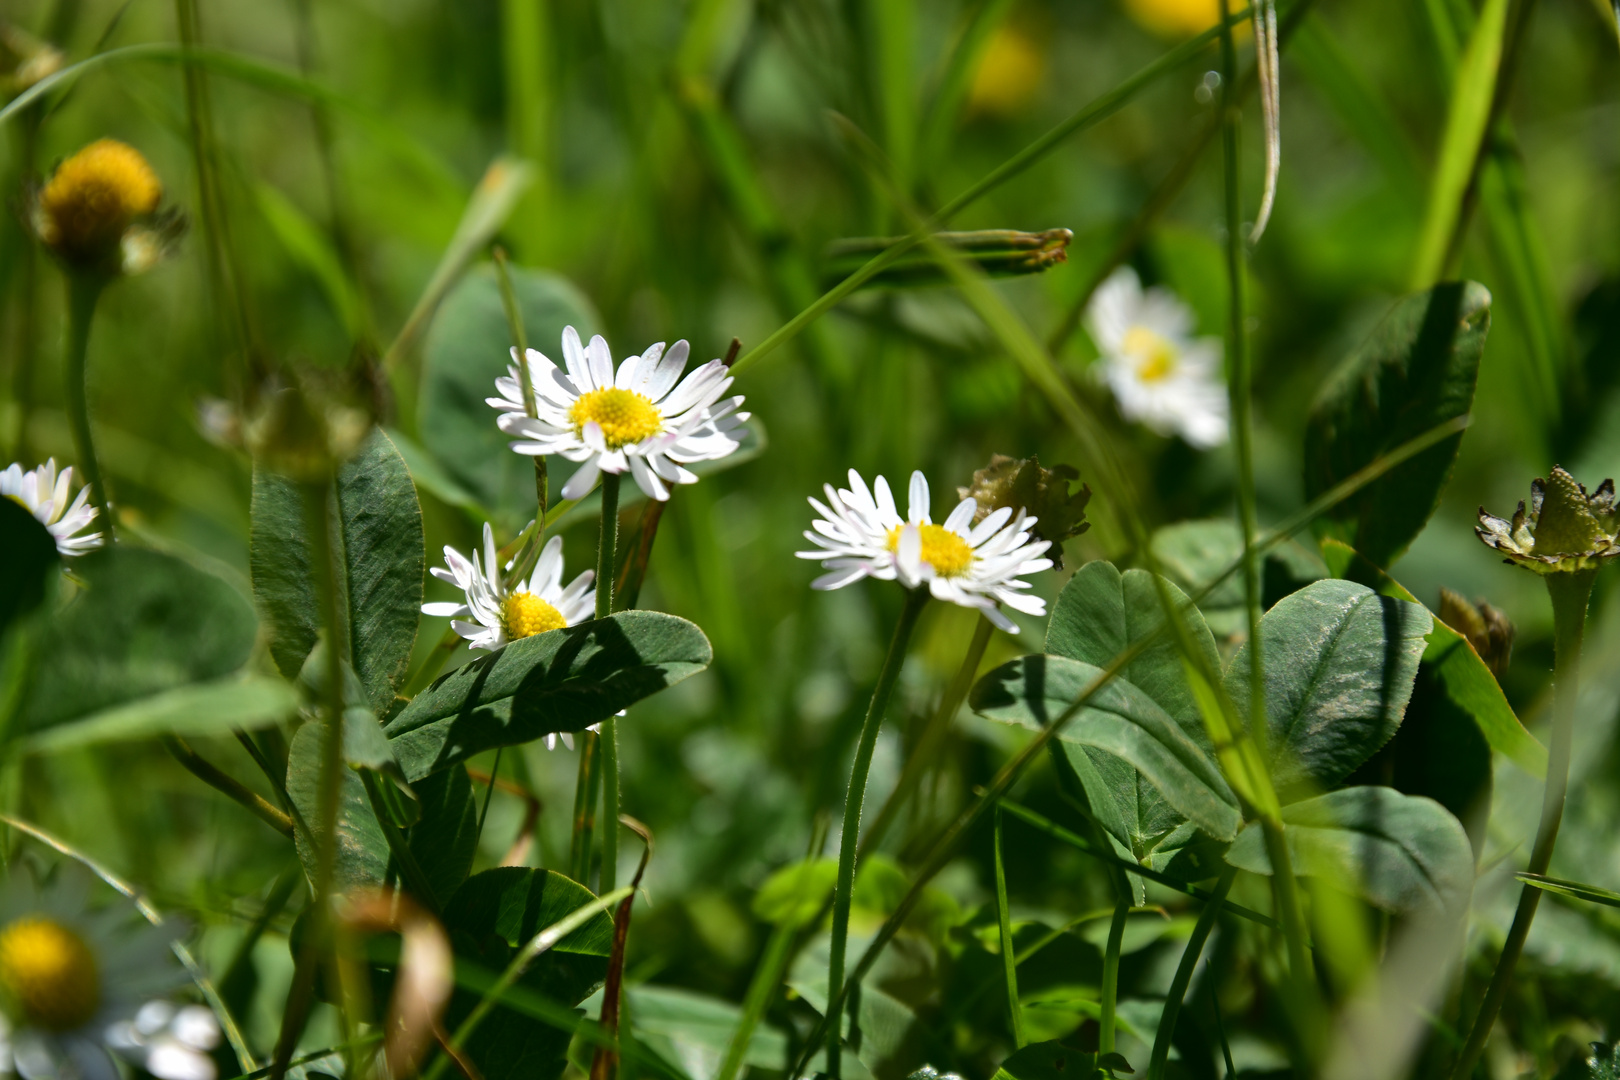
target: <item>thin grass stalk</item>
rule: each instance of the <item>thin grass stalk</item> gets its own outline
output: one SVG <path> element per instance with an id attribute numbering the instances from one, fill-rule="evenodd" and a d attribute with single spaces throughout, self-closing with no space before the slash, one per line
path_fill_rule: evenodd
<path id="1" fill-rule="evenodd" d="M 843 815 L 831 927 L 828 993 L 826 1048 L 828 1075 L 837 1080 L 841 1074 L 841 1024 L 837 1018 L 843 995 L 845 957 L 858 849 L 860 822 L 869 771 L 879 729 L 903 664 L 906 650 L 920 614 L 930 595 L 926 587 L 909 590 L 864 720 L 857 745 Z"/>
<path id="2" fill-rule="evenodd" d="M 993 853 L 999 939 L 1010 1021 L 1015 1047 L 1022 1048 L 1026 1043 L 1022 1012 L 1017 985 L 1017 964 L 1012 933 L 1004 866 L 1002 816 L 1001 808 L 998 804 L 993 817 Z"/>
<path id="3" fill-rule="evenodd" d="M 1123 934 L 1131 907 L 1129 893 L 1119 896 L 1112 914 L 1104 953 L 1100 996 L 1098 1049 L 1101 1054 L 1113 1052 L 1116 1044 L 1116 1018 L 1118 995 L 1118 980 Z"/>
<path id="4" fill-rule="evenodd" d="M 485 799 L 477 819 L 476 834 L 480 839 L 492 803 L 502 756 L 503 747 L 497 747 L 489 775 Z"/>
<path id="5" fill-rule="evenodd" d="M 538 419 L 536 396 L 527 359 L 528 350 L 525 323 L 511 280 L 506 251 L 497 245 L 492 251 L 502 303 L 517 358 L 516 364 L 527 416 L 531 419 Z M 548 498 L 548 467 L 545 455 L 534 455 L 534 463 L 536 496 L 538 511 L 535 520 L 537 524 L 531 543 L 537 546 L 543 542 Z"/>
<path id="6" fill-rule="evenodd" d="M 1587 609 L 1596 571 L 1547 574 L 1545 578 L 1553 609 L 1555 638 L 1554 721 L 1542 810 L 1528 868 L 1529 874 L 1545 875 L 1555 847 L 1564 807 L 1577 711 L 1581 653 Z M 1543 890 L 1527 883 L 1522 886 L 1516 913 L 1473 1026 L 1450 1077 L 1462 1080 L 1470 1076 L 1484 1049 L 1511 982 L 1513 973 L 1534 919 Z"/>
<path id="7" fill-rule="evenodd" d="M 1210 902 L 1201 912 L 1172 980 L 1151 1051 L 1147 1080 L 1162 1080 L 1168 1060 L 1168 1054 L 1183 1001 L 1198 961 L 1221 908 L 1221 902 Z M 1219 877 L 1214 894 L 1217 901 L 1223 901 L 1232 884 L 1236 871 L 1228 867 Z"/>
<path id="8" fill-rule="evenodd" d="M 97 511 L 97 524 L 107 544 L 113 542 L 115 529 L 104 479 L 95 450 L 87 397 L 87 351 L 97 302 L 106 281 L 95 274 L 70 271 L 67 275 L 68 295 L 68 327 L 65 371 L 68 411 L 78 463 L 91 488 L 91 500 Z"/>
<path id="9" fill-rule="evenodd" d="M 595 818 L 595 807 L 600 779 L 600 771 L 597 760 L 600 752 L 598 733 L 586 730 L 579 733 L 580 759 L 577 779 L 570 861 L 570 874 L 574 880 L 588 888 Z"/>
<path id="10" fill-rule="evenodd" d="M 184 740 L 175 735 L 163 736 L 162 741 L 173 757 L 192 774 L 229 797 L 275 830 L 290 838 L 294 835 L 293 821 L 290 816 L 201 756 Z"/>
<path id="11" fill-rule="evenodd" d="M 986 809 L 1000 801 L 1018 777 L 1081 710 L 1135 658 L 1158 641 L 1165 629 L 1162 625 L 1124 649 L 1087 685 L 1070 705 L 1005 764 L 971 807 L 964 810 L 940 835 L 919 868 L 908 891 L 881 926 L 844 985 L 835 994 L 829 986 L 829 1007 L 808 1036 L 805 1047 L 789 1075 L 791 1080 L 802 1076 L 815 1049 L 826 1035 L 830 1016 L 840 1008 L 851 984 L 866 975 L 920 899 L 925 886 L 944 868 L 964 835 L 979 821 Z M 1470 419 L 1466 415 L 1441 423 L 1380 457 L 1337 484 L 1260 537 L 1253 547 L 1259 554 L 1280 543 L 1391 470 L 1437 443 L 1467 428 Z M 1186 608 L 1195 607 L 1241 568 L 1241 559 L 1233 562 L 1187 599 Z"/>
<path id="12" fill-rule="evenodd" d="M 785 923 L 773 929 L 744 999 L 742 1013 L 734 1030 L 715 1080 L 736 1080 L 742 1068 L 753 1035 L 780 986 L 789 961 L 792 957 L 796 931 Z"/>
<path id="13" fill-rule="evenodd" d="M 602 722 L 600 731 L 603 797 L 602 861 L 599 871 L 599 892 L 610 892 L 616 887 L 618 825 L 620 812 L 619 760 L 615 717 L 610 717 Z"/>
<path id="14" fill-rule="evenodd" d="M 860 850 L 863 855 L 880 845 L 889 828 L 919 784 L 924 773 L 933 762 L 955 716 L 966 699 L 994 629 L 989 620 L 981 615 L 976 624 L 973 636 L 961 664 L 903 768 L 895 787 L 861 840 Z"/>

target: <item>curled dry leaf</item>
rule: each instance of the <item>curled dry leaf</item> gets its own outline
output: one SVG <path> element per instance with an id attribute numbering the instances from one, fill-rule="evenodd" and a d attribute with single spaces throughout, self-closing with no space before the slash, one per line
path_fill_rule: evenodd
<path id="1" fill-rule="evenodd" d="M 367 890 L 350 894 L 338 912 L 343 927 L 358 933 L 399 932 L 402 942 L 399 965 L 385 1025 L 384 1053 L 389 1074 L 398 1078 L 412 1074 L 440 1033 L 440 1020 L 453 988 L 453 957 L 448 938 L 441 924 L 404 894 L 388 890 Z"/>

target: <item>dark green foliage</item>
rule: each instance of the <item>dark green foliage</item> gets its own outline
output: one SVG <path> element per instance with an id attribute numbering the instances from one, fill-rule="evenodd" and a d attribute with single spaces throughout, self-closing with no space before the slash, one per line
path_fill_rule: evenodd
<path id="1" fill-rule="evenodd" d="M 512 341 L 492 266 L 475 268 L 445 299 L 424 341 L 419 418 L 419 438 L 457 482 L 489 509 L 499 530 L 513 533 L 535 514 L 533 460 L 510 452 L 511 437 L 496 428 L 496 413 L 484 400 L 495 394 L 494 380 L 507 374 Z M 601 323 L 587 298 L 565 278 L 548 272 L 512 267 L 511 280 L 523 317 L 529 345 L 563 368 L 560 339 L 563 328 L 571 324 L 587 342 Z"/>
<path id="2" fill-rule="evenodd" d="M 1305 452 L 1305 496 L 1313 499 L 1390 450 L 1444 422 L 1467 414 L 1472 406 L 1479 365 L 1490 324 L 1490 292 L 1476 282 L 1447 283 L 1400 301 L 1365 343 L 1325 385 L 1313 405 L 1307 428 Z M 1460 432 L 1396 467 L 1334 510 L 1333 519 L 1359 550 L 1377 565 L 1389 566 L 1415 538 L 1437 506 L 1461 442 Z"/>
<path id="3" fill-rule="evenodd" d="M 531 741 L 551 732 L 576 732 L 704 669 L 713 657 L 704 633 L 686 620 L 654 612 L 631 611 L 512 642 L 493 654 L 479 656 L 431 685 L 384 727 L 407 777 L 414 780 L 482 751 Z"/>
<path id="4" fill-rule="evenodd" d="M 1150 545 L 1162 572 L 1187 592 L 1196 594 L 1212 584 L 1222 574 L 1237 565 L 1242 553 L 1242 535 L 1237 523 L 1227 518 L 1180 522 L 1155 531 Z M 1315 552 L 1295 540 L 1288 540 L 1271 548 L 1261 558 L 1262 607 L 1267 608 L 1312 581 L 1328 576 L 1327 568 Z M 1214 634 L 1225 639 L 1247 632 L 1243 579 L 1240 567 L 1201 599 L 1198 606 Z"/>
<path id="5" fill-rule="evenodd" d="M 1031 1044 L 1020 1049 L 1001 1063 L 991 1080 L 1101 1080 L 1105 1077 L 1132 1073 L 1131 1065 L 1119 1054 L 1096 1055 L 1076 1050 L 1054 1041 Z M 915 1074 L 910 1080 L 919 1080 Z"/>
<path id="6" fill-rule="evenodd" d="M 53 537 L 20 503 L 12 499 L 0 497 L 0 568 L 0 637 L 19 618 L 35 609 L 44 599 L 50 574 L 62 564 Z"/>
<path id="7" fill-rule="evenodd" d="M 468 879 L 445 907 L 443 922 L 459 958 L 498 975 L 534 936 L 594 898 L 586 888 L 555 872 L 514 867 L 491 869 Z M 465 1048 L 483 1076 L 555 1077 L 561 1072 L 571 1032 L 552 1027 L 499 1006 L 482 1021 Z M 570 1007 L 584 999 L 605 977 L 612 936 L 612 921 L 602 912 L 540 956 L 517 984 Z M 458 989 L 445 1016 L 446 1026 L 453 1031 L 477 1003 L 478 996 Z"/>
<path id="8" fill-rule="evenodd" d="M 370 707 L 379 714 L 387 711 L 402 680 L 414 644 L 423 590 L 424 548 L 421 516 L 413 483 L 399 452 L 385 433 L 374 428 L 357 454 L 338 470 L 333 520 L 338 541 L 345 656 L 364 686 Z M 253 489 L 251 568 L 256 598 L 271 630 L 271 652 L 282 672 L 290 677 L 302 667 L 322 627 L 318 577 L 311 561 L 304 495 L 293 481 L 256 468 Z"/>
<path id="9" fill-rule="evenodd" d="M 122 545 L 77 558 L 73 569 L 84 585 L 80 593 L 44 624 L 22 716 L 23 730 L 35 731 L 158 692 L 226 675 L 242 666 L 252 647 L 257 627 L 250 604 L 222 580 L 172 556 Z"/>
<path id="10" fill-rule="evenodd" d="M 412 786 L 422 814 L 409 833 L 409 843 L 440 904 L 446 904 L 470 873 L 478 838 L 478 814 L 471 781 L 464 767 L 450 767 L 419 780 Z"/>
<path id="11" fill-rule="evenodd" d="M 1264 616 L 1260 626 L 1266 684 L 1267 742 L 1273 780 L 1285 801 L 1333 788 L 1393 737 L 1405 711 L 1432 619 L 1423 606 L 1379 595 L 1363 585 L 1336 579 L 1316 582 L 1282 600 Z M 1248 645 L 1242 647 L 1229 666 L 1225 685 L 1240 715 L 1248 715 L 1250 698 Z"/>
<path id="12" fill-rule="evenodd" d="M 1373 786 L 1347 788 L 1283 807 L 1283 821 L 1294 873 L 1319 877 L 1338 888 L 1357 893 L 1379 907 L 1400 913 L 1432 905 L 1454 909 L 1468 901 L 1474 878 L 1473 854 L 1466 834 L 1457 819 L 1432 799 L 1405 795 L 1390 788 Z M 1245 870 L 1270 875 L 1271 867 L 1259 825 L 1248 824 L 1225 855 L 1228 862 Z"/>

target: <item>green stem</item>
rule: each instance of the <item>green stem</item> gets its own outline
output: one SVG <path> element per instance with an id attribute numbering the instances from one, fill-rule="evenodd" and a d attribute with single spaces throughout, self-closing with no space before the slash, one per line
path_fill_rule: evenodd
<path id="1" fill-rule="evenodd" d="M 68 331 L 66 365 L 66 394 L 74 444 L 80 467 L 91 488 L 91 499 L 97 511 L 97 525 L 102 532 L 106 543 L 112 543 L 114 528 L 106 488 L 94 447 L 87 398 L 87 359 L 88 343 L 96 305 L 105 282 L 98 275 L 70 272 L 68 276 Z"/>
<path id="2" fill-rule="evenodd" d="M 1010 1019 L 1016 1048 L 1022 1048 L 1026 1043 L 1021 1006 L 1018 993 L 1015 950 L 1012 934 L 1004 865 L 1002 841 L 1002 813 L 998 805 L 993 817 L 993 849 L 999 937 Z"/>
<path id="3" fill-rule="evenodd" d="M 596 576 L 596 597 L 595 618 L 605 618 L 612 613 L 618 509 L 621 475 L 604 471 L 601 475 L 601 525 Z"/>
<path id="4" fill-rule="evenodd" d="M 1105 1054 L 1114 1051 L 1116 1042 L 1116 1017 L 1118 994 L 1118 977 L 1123 934 L 1131 907 L 1130 897 L 1128 893 L 1120 896 L 1112 913 L 1103 962 L 1099 1022 L 1099 1053 Z"/>
<path id="5" fill-rule="evenodd" d="M 1528 867 L 1530 874 L 1546 874 L 1555 846 L 1564 807 L 1575 724 L 1581 652 L 1587 608 L 1596 571 L 1548 574 L 1545 578 L 1553 608 L 1555 633 L 1554 720 L 1541 816 Z M 1542 890 L 1527 884 L 1523 887 L 1515 915 L 1470 1035 L 1451 1074 L 1453 1080 L 1462 1080 L 1471 1074 L 1480 1057 L 1506 995 L 1515 968 L 1537 910 Z"/>
<path id="6" fill-rule="evenodd" d="M 968 694 L 994 629 L 993 624 L 981 615 L 962 663 L 904 766 L 895 788 L 874 819 L 865 836 L 861 838 L 860 852 L 865 855 L 881 843 L 893 821 L 919 784 L 923 774 L 932 763 L 951 723 Z"/>
<path id="7" fill-rule="evenodd" d="M 619 770 L 617 750 L 616 717 L 610 717 L 601 723 L 600 734 L 602 765 L 603 807 L 602 858 L 599 876 L 599 891 L 604 893 L 613 891 L 616 885 L 617 835 L 619 820 Z"/>
<path id="8" fill-rule="evenodd" d="M 598 793 L 600 771 L 597 765 L 599 750 L 599 740 L 596 732 L 584 731 L 579 733 L 580 743 L 580 760 L 577 780 L 570 865 L 571 876 L 580 884 L 588 886 L 596 798 Z"/>
<path id="9" fill-rule="evenodd" d="M 751 982 L 744 1001 L 742 1015 L 734 1032 L 715 1080 L 735 1080 L 741 1070 L 752 1036 L 781 983 L 782 977 L 792 953 L 795 931 L 790 924 L 782 924 L 775 928 L 767 942 L 764 954 Z"/>
<path id="10" fill-rule="evenodd" d="M 929 596 L 926 588 L 909 591 L 859 735 L 843 817 L 831 930 L 828 988 L 827 1044 L 827 1074 L 836 1080 L 840 1077 L 841 1023 L 831 1012 L 841 999 L 861 814 L 868 775 L 879 729 L 903 663 L 906 649 L 920 613 Z"/>
<path id="11" fill-rule="evenodd" d="M 1153 1043 L 1146 1080 L 1162 1080 L 1168 1060 L 1169 1049 L 1180 1010 L 1195 968 L 1235 874 L 1235 870 L 1229 868 L 1223 872 L 1217 883 L 1212 901 L 1205 906 L 1199 917 L 1173 977 Z"/>
<path id="12" fill-rule="evenodd" d="M 537 418 L 537 401 L 526 356 L 527 348 L 526 330 L 521 309 L 510 278 L 507 255 L 504 249 L 496 246 L 493 255 L 502 302 L 510 333 L 518 358 L 516 363 L 527 416 L 532 419 Z M 547 461 L 543 454 L 533 457 L 538 511 L 536 518 L 537 526 L 534 543 L 538 544 L 543 537 L 548 497 Z"/>

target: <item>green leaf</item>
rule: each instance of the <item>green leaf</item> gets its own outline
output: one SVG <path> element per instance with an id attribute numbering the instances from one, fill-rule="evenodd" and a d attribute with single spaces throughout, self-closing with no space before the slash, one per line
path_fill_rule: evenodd
<path id="1" fill-rule="evenodd" d="M 1571 880 L 1523 872 L 1514 875 L 1523 883 L 1545 891 L 1605 906 L 1620 908 L 1620 893 L 1599 887 Z"/>
<path id="2" fill-rule="evenodd" d="M 1208 519 L 1182 522 L 1158 529 L 1149 541 L 1155 558 L 1164 574 L 1189 594 L 1202 591 L 1242 557 L 1242 535 L 1237 522 L 1227 519 Z M 1311 581 L 1328 576 L 1321 559 L 1292 538 L 1269 550 L 1262 559 L 1262 604 L 1267 607 Z M 1198 607 L 1215 637 L 1226 639 L 1247 632 L 1242 575 L 1234 572 L 1200 601 Z"/>
<path id="3" fill-rule="evenodd" d="M 339 761 L 339 799 L 336 823 L 336 851 L 332 881 L 333 888 L 341 891 L 384 884 L 391 853 L 360 776 L 346 761 Z M 287 792 L 303 826 L 295 831 L 295 847 L 310 882 L 317 881 L 319 848 L 328 842 L 321 826 L 320 806 L 325 730 L 324 721 L 303 723 L 291 740 L 287 771 Z"/>
<path id="4" fill-rule="evenodd" d="M 446 905 L 469 875 L 478 843 L 477 808 L 470 779 L 464 767 L 452 767 L 423 778 L 413 785 L 421 816 L 409 833 L 409 845 L 441 905 Z"/>
<path id="5" fill-rule="evenodd" d="M 991 1080 L 1094 1080 L 1108 1075 L 1102 1068 L 1129 1073 L 1131 1068 L 1127 1061 L 1118 1054 L 1108 1054 L 1100 1061 L 1096 1055 L 1076 1050 L 1055 1040 L 1026 1045 L 1004 1060 L 993 1076 Z"/>
<path id="6" fill-rule="evenodd" d="M 24 753 L 49 753 L 99 743 L 140 739 L 162 734 L 189 736 L 228 736 L 235 730 L 250 730 L 275 724 L 296 715 L 299 697 L 289 685 L 275 677 L 255 676 L 182 686 L 105 709 L 78 720 L 52 726 L 24 741 Z"/>
<path id="7" fill-rule="evenodd" d="M 457 955 L 495 973 L 505 969 L 517 951 L 539 932 L 595 898 L 586 888 L 553 871 L 513 867 L 488 870 L 468 878 L 445 907 L 443 921 Z M 545 1024 L 499 1005 L 477 1027 L 465 1048 L 482 1076 L 552 1078 L 561 1073 L 571 1032 Z M 540 956 L 516 985 L 571 1006 L 586 998 L 605 976 L 612 937 L 612 920 L 602 912 Z M 445 1014 L 445 1027 L 453 1031 L 476 1005 L 479 996 L 457 989 Z"/>
<path id="8" fill-rule="evenodd" d="M 119 545 L 75 559 L 74 570 L 83 583 L 82 591 L 45 622 L 31 684 L 22 712 L 24 730 L 33 732 L 176 687 L 221 678 L 242 666 L 251 652 L 256 632 L 252 606 L 224 581 L 170 555 Z"/>
<path id="9" fill-rule="evenodd" d="M 496 427 L 496 413 L 485 401 L 496 394 L 495 380 L 505 375 L 510 364 L 511 337 L 493 267 L 481 266 L 468 273 L 446 299 L 430 326 L 424 344 L 418 433 L 422 443 L 453 481 L 491 512 L 496 530 L 513 534 L 535 515 L 533 459 L 510 451 L 511 438 Z M 511 266 L 512 281 L 530 344 L 561 366 L 560 341 L 564 326 L 573 325 L 585 341 L 599 331 L 600 320 L 585 297 L 567 278 L 547 272 Z"/>
<path id="10" fill-rule="evenodd" d="M 1267 744 L 1273 781 L 1284 800 L 1332 788 L 1392 738 L 1404 715 L 1432 619 L 1423 606 L 1383 596 L 1360 584 L 1334 579 L 1316 582 L 1281 600 L 1261 621 L 1268 731 Z M 1248 714 L 1250 698 L 1248 644 L 1242 646 L 1228 667 L 1225 683 L 1240 716 Z"/>
<path id="11" fill-rule="evenodd" d="M 42 603 L 50 576 L 62 564 L 53 537 L 18 501 L 0 496 L 0 579 L 0 637 L 18 619 L 32 611 Z"/>
<path id="12" fill-rule="evenodd" d="M 1468 901 L 1474 882 L 1474 859 L 1466 833 L 1455 817 L 1431 799 L 1406 795 L 1386 787 L 1351 787 L 1283 807 L 1283 819 L 1290 858 L 1296 873 L 1323 878 L 1336 887 L 1361 895 L 1372 904 L 1391 911 L 1408 912 L 1431 904 L 1459 911 Z M 1259 823 L 1249 823 L 1228 850 L 1226 860 L 1235 867 L 1268 876 L 1272 871 Z"/>
<path id="13" fill-rule="evenodd" d="M 1463 635 L 1436 617 L 1422 657 L 1424 667 L 1432 670 L 1451 704 L 1471 716 L 1489 745 L 1539 780 L 1546 776 L 1547 750 L 1521 723 L 1494 676 L 1473 646 Z M 1417 604 L 1417 598 L 1399 582 L 1340 541 L 1324 540 L 1322 549 L 1334 568 L 1335 575 L 1362 582 L 1389 596 Z"/>
<path id="14" fill-rule="evenodd" d="M 370 434 L 356 456 L 339 468 L 333 513 L 341 548 L 345 657 L 365 686 L 369 706 L 378 714 L 386 713 L 406 672 L 420 616 L 425 556 L 421 517 L 415 489 L 403 459 L 386 434 L 379 429 Z M 301 669 L 322 626 L 301 492 L 293 481 L 256 468 L 253 485 L 250 566 L 256 599 L 271 629 L 271 653 L 282 672 L 290 678 Z"/>
<path id="15" fill-rule="evenodd" d="M 1097 747 L 1131 764 L 1153 784 L 1171 807 L 1214 837 L 1230 840 L 1242 824 L 1235 798 L 1213 761 L 1145 691 L 1117 677 L 1104 685 L 1062 730 L 1057 738 L 1077 745 Z M 982 677 L 969 697 L 972 708 L 988 718 L 1040 730 L 1058 719 L 1103 672 L 1097 666 L 1056 656 L 1030 656 L 1007 663 Z"/>
<path id="16" fill-rule="evenodd" d="M 1309 413 L 1305 450 L 1305 496 L 1311 500 L 1407 440 L 1470 411 L 1490 320 L 1491 294 L 1477 282 L 1448 283 L 1399 301 L 1367 341 L 1326 383 Z M 1333 525 L 1352 538 L 1352 545 L 1376 565 L 1388 566 L 1407 548 L 1433 513 L 1452 468 L 1462 438 L 1460 431 L 1391 470 L 1333 510 Z"/>
<path id="17" fill-rule="evenodd" d="M 686 620 L 656 612 L 630 611 L 508 643 L 495 653 L 478 656 L 424 690 L 384 727 L 408 779 L 414 780 L 483 751 L 528 742 L 552 732 L 576 732 L 704 669 L 712 661 L 712 648 L 699 628 Z"/>
<path id="18" fill-rule="evenodd" d="M 753 914 L 764 921 L 796 929 L 807 925 L 821 913 L 834 888 L 837 865 L 832 857 L 788 864 L 772 873 L 761 886 L 752 903 Z"/>
<path id="19" fill-rule="evenodd" d="M 276 237 L 291 258 L 318 282 L 335 315 L 350 338 L 357 339 L 363 335 L 360 300 L 344 268 L 340 256 L 325 232 L 289 198 L 272 184 L 261 182 L 252 186 L 260 211 Z"/>
<path id="20" fill-rule="evenodd" d="M 626 1012 L 633 1020 L 636 1038 L 675 1067 L 712 1062 L 717 1066 L 724 1056 L 743 1011 L 729 1001 L 674 987 L 641 984 L 625 988 Z M 789 1064 L 787 1039 L 782 1032 L 762 1023 L 752 1030 L 743 1058 L 744 1064 L 780 1073 Z"/>

